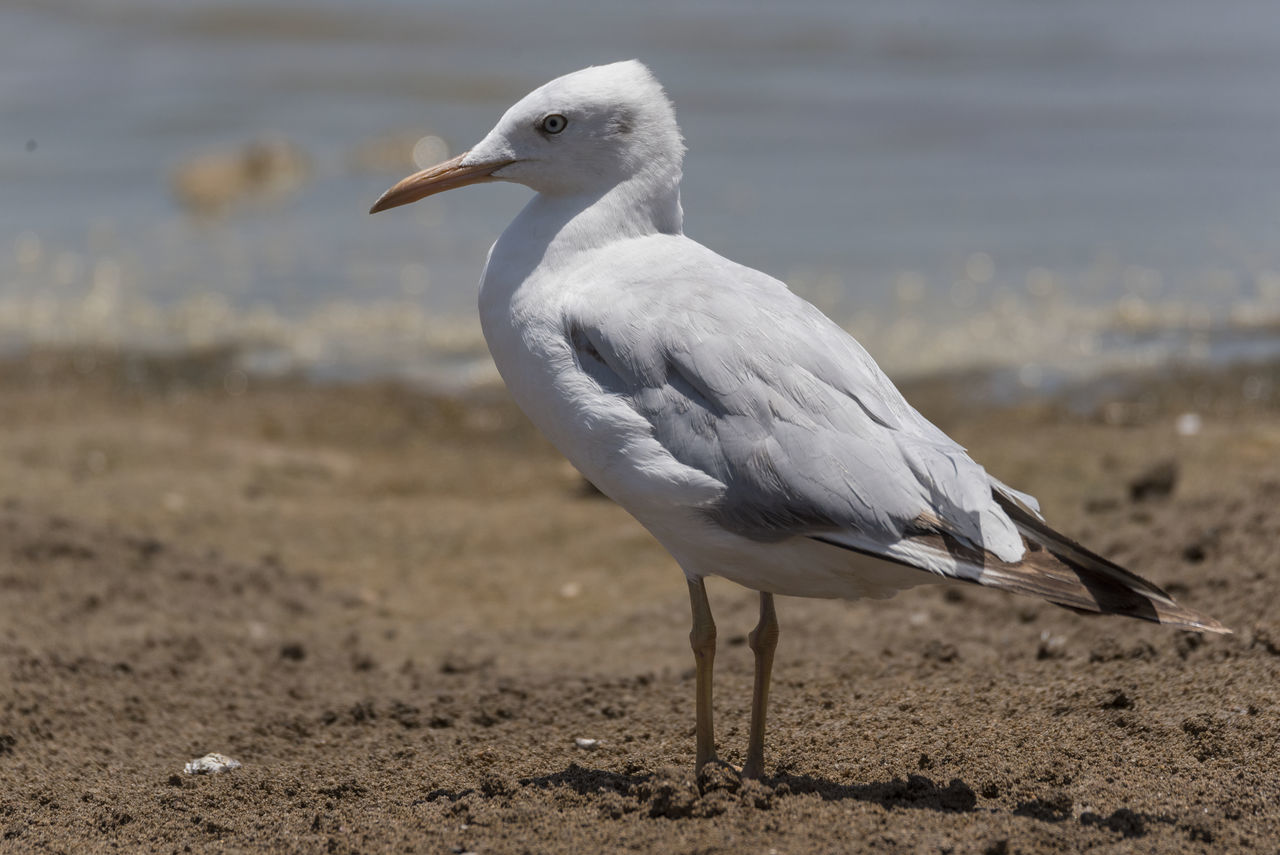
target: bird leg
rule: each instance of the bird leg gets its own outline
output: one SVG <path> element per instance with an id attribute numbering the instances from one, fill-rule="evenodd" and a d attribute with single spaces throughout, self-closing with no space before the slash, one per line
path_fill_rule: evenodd
<path id="1" fill-rule="evenodd" d="M 700 772 L 706 764 L 717 760 L 715 749 L 712 702 L 712 679 L 716 642 L 716 629 L 707 598 L 703 580 L 688 580 L 693 620 L 690 641 L 695 658 L 696 670 L 696 770 Z"/>
<path id="2" fill-rule="evenodd" d="M 760 592 L 760 620 L 749 636 L 749 645 L 755 655 L 755 678 L 753 692 L 747 758 L 742 772 L 743 778 L 758 779 L 763 777 L 765 722 L 774 653 L 780 633 L 772 593 Z"/>

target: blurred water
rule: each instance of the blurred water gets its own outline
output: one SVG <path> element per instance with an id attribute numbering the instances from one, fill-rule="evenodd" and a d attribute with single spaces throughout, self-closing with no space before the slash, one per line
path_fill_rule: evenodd
<path id="1" fill-rule="evenodd" d="M 1257 334 L 1280 319 L 1280 6 L 1272 0 L 1084 0 L 1074 3 L 926 0 L 618 4 L 568 0 L 541 3 L 294 0 L 186 0 L 10 0 L 0 13 L 0 345 L 42 342 L 187 346 L 254 341 L 259 367 L 300 365 L 327 374 L 395 373 L 463 385 L 489 376 L 474 316 L 475 284 L 487 247 L 528 197 L 524 189 L 493 184 L 433 198 L 406 210 L 370 218 L 365 209 L 400 172 L 353 167 L 350 153 L 371 138 L 404 128 L 439 133 L 456 152 L 481 137 L 511 102 L 550 77 L 593 63 L 637 56 L 651 65 L 674 99 L 689 146 L 684 193 L 687 233 L 732 258 L 779 275 L 849 326 L 888 368 L 905 373 L 980 364 L 1014 366 L 1029 385 L 1050 373 L 1238 352 L 1241 328 L 1254 349 L 1275 350 L 1275 336 Z M 293 192 L 213 218 L 190 216 L 175 203 L 170 175 L 202 150 L 240 146 L 272 131 L 306 151 L 312 175 Z"/>

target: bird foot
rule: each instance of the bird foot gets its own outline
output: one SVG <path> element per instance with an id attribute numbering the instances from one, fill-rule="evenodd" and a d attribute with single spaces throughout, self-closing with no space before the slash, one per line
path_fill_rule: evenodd
<path id="1" fill-rule="evenodd" d="M 717 759 L 706 762 L 697 772 L 697 782 L 699 790 L 702 794 L 718 790 L 723 790 L 735 794 L 741 786 L 743 778 L 743 772 L 739 767 Z"/>

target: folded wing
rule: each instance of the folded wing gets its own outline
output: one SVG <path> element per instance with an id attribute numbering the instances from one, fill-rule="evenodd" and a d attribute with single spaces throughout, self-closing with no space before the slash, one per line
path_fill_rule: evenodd
<path id="1" fill-rule="evenodd" d="M 698 508 L 728 530 L 763 542 L 803 536 L 956 579 L 1041 597 L 1067 607 L 1140 617 L 1194 629 L 1224 631 L 1216 621 L 1181 607 L 1157 587 L 1094 554 L 1044 525 L 1034 499 L 997 482 L 960 447 L 912 408 L 859 345 L 828 318 L 773 279 L 708 253 L 691 264 L 676 258 L 607 300 L 592 300 L 589 289 L 567 304 L 564 329 L 580 369 L 598 384 L 601 394 L 615 396 L 648 422 L 658 443 L 676 460 L 717 480 L 724 488 L 715 503 Z"/>

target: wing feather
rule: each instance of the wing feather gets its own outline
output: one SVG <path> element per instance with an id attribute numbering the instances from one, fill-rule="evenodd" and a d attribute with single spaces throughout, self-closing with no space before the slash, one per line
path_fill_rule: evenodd
<path id="1" fill-rule="evenodd" d="M 655 439 L 677 460 L 718 480 L 725 487 L 720 502 L 705 511 L 727 529 L 754 539 L 773 540 L 820 531 L 853 530 L 884 544 L 900 539 L 922 513 L 937 517 L 952 536 L 1013 561 L 1024 549 L 1015 527 L 992 497 L 990 477 L 961 448 L 912 409 L 865 351 L 843 330 L 776 280 L 708 253 L 700 265 L 649 264 L 649 275 L 629 283 L 626 293 L 598 299 L 588 290 L 566 304 L 565 326 L 582 370 L 598 381 L 602 393 L 617 396 L 650 424 Z M 726 300 L 706 283 L 714 275 L 735 295 Z"/>
<path id="2" fill-rule="evenodd" d="M 962 448 L 912 408 L 864 350 L 843 330 L 776 280 L 687 243 L 663 263 L 646 248 L 642 259 L 615 258 L 627 271 L 649 270 L 620 295 L 617 288 L 585 289 L 564 304 L 566 333 L 579 368 L 607 394 L 645 421 L 664 453 L 722 485 L 709 505 L 706 491 L 697 492 L 696 507 L 729 531 L 763 542 L 803 537 L 950 578 L 1040 597 L 1071 609 L 1128 615 L 1200 631 L 1228 631 L 1214 619 L 1176 604 L 1166 592 L 1046 526 L 1035 499 L 990 477 Z M 723 300 L 717 288 L 736 292 Z"/>

